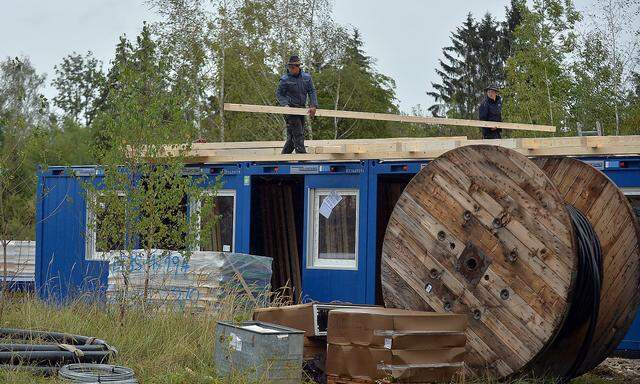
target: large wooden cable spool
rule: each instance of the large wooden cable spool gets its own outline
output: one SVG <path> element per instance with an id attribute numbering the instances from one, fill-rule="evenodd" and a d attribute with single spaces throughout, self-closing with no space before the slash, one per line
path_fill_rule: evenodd
<path id="1" fill-rule="evenodd" d="M 576 374 L 580 374 L 591 370 L 609 355 L 624 337 L 634 319 L 640 299 L 640 268 L 639 227 L 635 213 L 621 190 L 604 174 L 590 165 L 576 159 L 565 158 L 539 158 L 533 160 L 550 178 L 566 202 L 581 211 L 588 219 L 597 235 L 601 245 L 603 264 L 603 282 L 600 297 L 600 306 L 593 340 L 586 356 Z M 539 373 L 547 373 L 561 374 L 572 361 L 576 349 L 584 338 L 586 329 L 584 324 L 579 330 L 560 340 L 556 340 L 551 348 L 537 359 L 534 366 Z"/>
<path id="2" fill-rule="evenodd" d="M 389 220 L 382 249 L 381 274 L 383 296 L 386 307 L 468 314 L 470 319 L 467 335 L 469 350 L 467 364 L 476 374 L 503 377 L 519 372 L 549 345 L 561 327 L 569 309 L 569 300 L 576 274 L 575 240 L 571 221 L 562 196 L 546 174 L 526 157 L 512 150 L 495 146 L 466 146 L 449 151 L 431 162 L 411 180 L 400 197 Z"/>

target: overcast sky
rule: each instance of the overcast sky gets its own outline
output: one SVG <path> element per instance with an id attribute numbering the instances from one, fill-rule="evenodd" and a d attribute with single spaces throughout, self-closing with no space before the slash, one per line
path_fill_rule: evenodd
<path id="1" fill-rule="evenodd" d="M 437 81 L 434 69 L 441 55 L 441 48 L 449 43 L 449 35 L 465 18 L 470 11 L 478 18 L 488 12 L 502 20 L 508 0 L 463 1 L 459 0 L 436 1 L 418 0 L 335 0 L 335 19 L 340 23 L 359 28 L 363 37 L 367 54 L 377 59 L 378 70 L 396 79 L 398 99 L 402 110 L 407 111 L 417 104 L 430 105 L 433 100 L 425 94 L 432 81 Z M 143 0 L 0 0 L 0 57 L 23 55 L 29 56 L 38 71 L 47 73 L 49 82 L 53 75 L 53 67 L 66 55 L 74 51 L 81 52 L 91 51 L 106 64 L 113 57 L 114 49 L 120 35 L 124 33 L 133 38 L 140 30 L 143 21 L 153 21 L 156 17 Z M 584 10 L 593 0 L 575 0 L 578 10 Z M 51 98 L 54 93 L 50 87 L 45 94 Z"/>

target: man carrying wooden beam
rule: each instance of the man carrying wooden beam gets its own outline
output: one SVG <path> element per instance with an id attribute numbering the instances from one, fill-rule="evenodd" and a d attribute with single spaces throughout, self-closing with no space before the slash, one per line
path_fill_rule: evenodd
<path id="1" fill-rule="evenodd" d="M 484 121 L 488 121 L 501 122 L 502 120 L 501 114 L 502 106 L 502 99 L 498 94 L 499 90 L 496 85 L 491 85 L 485 88 L 486 96 L 479 108 L 479 120 Z M 483 139 L 501 139 L 501 134 L 502 130 L 498 128 L 482 128 Z"/>
<path id="2" fill-rule="evenodd" d="M 298 56 L 292 54 L 287 65 L 287 74 L 281 77 L 276 93 L 276 95 L 279 105 L 285 107 L 290 107 L 305 108 L 307 101 L 307 96 L 309 96 L 310 102 L 309 115 L 314 117 L 317 106 L 317 95 L 312 80 L 311 75 L 301 70 L 302 64 Z M 282 150 L 282 154 L 291 154 L 295 148 L 296 153 L 306 153 L 304 142 L 305 115 L 285 115 L 285 119 L 287 124 L 287 139 Z"/>

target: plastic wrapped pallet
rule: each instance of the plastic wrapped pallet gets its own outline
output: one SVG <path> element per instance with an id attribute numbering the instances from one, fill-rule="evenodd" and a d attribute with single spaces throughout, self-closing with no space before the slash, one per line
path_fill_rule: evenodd
<path id="1" fill-rule="evenodd" d="M 182 308 L 186 307 L 195 309 L 216 308 L 227 295 L 233 294 L 250 300 L 256 305 L 263 305 L 269 286 L 272 272 L 271 268 L 272 258 L 236 253 L 197 251 L 186 257 L 175 251 L 153 249 L 148 259 L 144 250 L 135 250 L 130 254 L 120 253 L 116 251 L 107 254 L 103 257 L 110 262 L 107 295 L 111 299 L 117 299 L 124 291 L 125 275 L 128 282 L 127 295 L 132 299 L 138 299 L 143 297 L 145 282 L 148 276 L 148 302 L 163 306 Z M 145 271 L 148 266 L 148 275 Z"/>
<path id="2" fill-rule="evenodd" d="M 465 355 L 467 318 L 463 315 L 410 311 L 380 308 L 337 309 L 330 312 L 328 326 L 327 375 L 336 378 L 349 378 L 373 381 L 392 377 L 395 381 L 416 383 L 449 380 L 462 371 Z"/>

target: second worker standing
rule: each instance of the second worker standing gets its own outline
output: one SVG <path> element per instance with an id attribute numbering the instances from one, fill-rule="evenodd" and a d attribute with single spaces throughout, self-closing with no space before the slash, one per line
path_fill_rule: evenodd
<path id="1" fill-rule="evenodd" d="M 310 99 L 308 115 L 314 116 L 318 102 L 317 101 L 317 95 L 312 80 L 311 75 L 305 72 L 301 68 L 302 64 L 298 56 L 292 54 L 287 65 L 287 74 L 281 77 L 276 93 L 277 100 L 280 106 L 285 106 L 303 108 L 307 105 L 307 95 Z M 304 144 L 304 137 L 305 115 L 285 115 L 287 139 L 281 153 L 284 154 L 291 154 L 295 148 L 296 153 L 307 153 Z"/>

